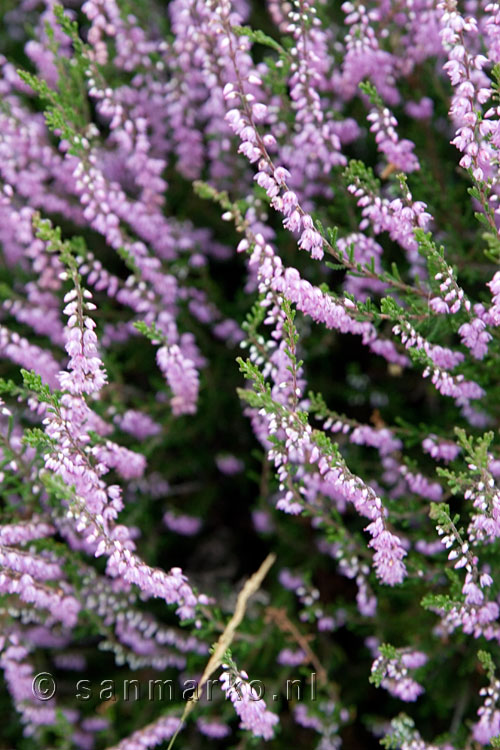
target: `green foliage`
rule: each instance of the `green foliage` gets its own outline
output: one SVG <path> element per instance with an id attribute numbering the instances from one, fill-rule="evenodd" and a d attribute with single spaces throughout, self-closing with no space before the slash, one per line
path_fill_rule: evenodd
<path id="1" fill-rule="evenodd" d="M 266 310 L 261 303 L 262 303 L 262 297 L 260 297 L 252 306 L 250 310 L 247 314 L 245 320 L 242 324 L 242 328 L 246 332 L 248 340 L 257 340 L 258 334 L 258 330 L 266 315 Z M 246 343 L 244 341 L 242 346 L 246 347 Z M 262 337 L 262 343 L 264 340 Z"/>
<path id="2" fill-rule="evenodd" d="M 44 384 L 40 375 L 32 371 L 27 371 L 21 368 L 21 373 L 23 380 L 23 384 L 26 389 L 36 394 L 38 400 L 43 403 L 46 403 L 52 406 L 58 406 L 58 393 L 52 393 L 48 385 Z"/>
<path id="3" fill-rule="evenodd" d="M 24 433 L 23 438 L 23 443 L 42 452 L 48 452 L 57 448 L 57 441 L 48 437 L 42 429 L 38 428 L 27 428 Z"/>
<path id="4" fill-rule="evenodd" d="M 25 70 L 17 71 L 20 77 L 37 95 L 43 103 L 45 119 L 49 129 L 71 144 L 70 153 L 76 155 L 84 155 L 90 145 L 88 137 L 92 127 L 89 131 L 90 115 L 86 90 L 86 80 L 90 63 L 85 46 L 79 36 L 78 24 L 65 15 L 63 7 L 55 4 L 53 11 L 60 29 L 71 39 L 73 55 L 69 57 L 59 53 L 59 46 L 52 27 L 46 23 L 46 30 L 49 40 L 49 48 L 54 54 L 54 59 L 59 75 L 57 89 L 51 89 L 45 80 Z"/>
<path id="5" fill-rule="evenodd" d="M 410 744 L 414 738 L 415 732 L 415 725 L 413 719 L 403 713 L 401 713 L 391 721 L 391 732 L 385 736 L 379 743 L 387 750 L 396 750 L 406 744 Z"/>
<path id="6" fill-rule="evenodd" d="M 462 601 L 454 599 L 447 595 L 437 594 L 426 594 L 421 601 L 421 605 L 424 609 L 432 611 L 440 611 L 449 612 L 462 604 Z"/>
<path id="7" fill-rule="evenodd" d="M 383 297 L 380 303 L 380 307 L 382 314 L 386 315 L 390 320 L 397 321 L 401 321 L 405 316 L 405 310 L 391 297 Z"/>
<path id="8" fill-rule="evenodd" d="M 136 329 L 144 336 L 149 339 L 152 343 L 157 344 L 165 340 L 165 335 L 159 329 L 155 323 L 148 324 L 144 321 L 135 321 L 133 324 Z"/>
<path id="9" fill-rule="evenodd" d="M 287 57 L 287 52 L 277 41 L 259 29 L 253 29 L 247 26 L 243 26 L 233 25 L 231 28 L 232 32 L 237 36 L 247 36 L 251 41 L 271 48 L 278 52 L 282 57 Z"/>
<path id="10" fill-rule="evenodd" d="M 226 191 L 219 191 L 206 182 L 199 180 L 193 181 L 193 189 L 196 195 L 204 200 L 208 200 L 218 204 L 225 212 L 222 218 L 233 221 L 238 232 L 243 232 L 246 227 L 246 222 L 243 217 L 246 207 L 246 201 L 233 202 Z"/>
<path id="11" fill-rule="evenodd" d="M 377 90 L 373 83 L 367 80 L 360 83 L 359 88 L 363 94 L 367 96 L 371 104 L 375 107 L 380 108 L 384 108 L 384 103 Z"/>
<path id="12" fill-rule="evenodd" d="M 265 382 L 264 378 L 257 366 L 253 364 L 250 360 L 243 360 L 240 356 L 236 360 L 241 371 L 246 379 L 251 380 L 253 384 L 254 392 L 246 391 L 248 390 L 239 389 L 238 393 L 240 397 L 252 405 L 257 407 L 260 403 L 265 408 L 266 405 L 271 411 L 282 408 L 273 401 L 270 395 L 270 388 Z"/>
<path id="13" fill-rule="evenodd" d="M 486 673 L 490 681 L 494 680 L 495 672 L 495 666 L 492 657 L 490 653 L 484 650 L 480 650 L 477 655 L 483 669 Z"/>
<path id="14" fill-rule="evenodd" d="M 429 517 L 433 520 L 435 520 L 438 525 L 445 527 L 450 523 L 450 508 L 448 504 L 444 503 L 439 503 L 433 502 L 430 506 L 429 513 Z"/>
<path id="15" fill-rule="evenodd" d="M 458 442 L 464 451 L 467 462 L 473 465 L 468 468 L 474 473 L 479 473 L 482 471 L 487 471 L 490 458 L 488 454 L 491 444 L 494 438 L 494 433 L 491 431 L 480 437 L 475 438 L 466 434 L 465 429 L 456 427 L 455 432 Z"/>
<path id="16" fill-rule="evenodd" d="M 62 232 L 61 227 L 53 225 L 49 219 L 42 219 L 40 214 L 35 212 L 32 221 L 35 232 L 35 236 L 43 241 L 46 245 L 47 252 L 52 253 L 57 253 L 61 261 L 68 269 L 75 284 L 79 283 L 79 277 L 76 258 L 82 256 L 86 256 L 86 245 L 84 239 L 78 236 L 74 236 L 69 239 L 62 239 Z"/>
<path id="17" fill-rule="evenodd" d="M 383 660 L 379 666 L 370 673 L 369 682 L 379 689 L 386 673 L 387 662 L 393 660 L 398 659 L 399 654 L 396 648 L 389 644 L 385 643 L 380 645 L 378 648 L 379 653 L 383 658 Z"/>
<path id="18" fill-rule="evenodd" d="M 353 184 L 364 189 L 367 193 L 378 194 L 380 190 L 380 181 L 376 178 L 372 169 L 359 160 L 350 160 L 348 165 L 343 174 L 343 178 L 346 184 L 349 185 Z"/>

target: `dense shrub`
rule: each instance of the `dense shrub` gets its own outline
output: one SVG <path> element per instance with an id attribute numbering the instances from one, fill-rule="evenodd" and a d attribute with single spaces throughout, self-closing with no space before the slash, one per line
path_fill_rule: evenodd
<path id="1" fill-rule="evenodd" d="M 67 0 L 4 0 L 0 89 L 0 372 L 1 414 L 0 639 L 2 748 L 249 748 L 399 748 L 415 750 L 500 746 L 500 580 L 500 386 L 500 208 L 500 6 L 487 0 L 371 0 L 339 4 L 325 0 L 170 0 Z"/>

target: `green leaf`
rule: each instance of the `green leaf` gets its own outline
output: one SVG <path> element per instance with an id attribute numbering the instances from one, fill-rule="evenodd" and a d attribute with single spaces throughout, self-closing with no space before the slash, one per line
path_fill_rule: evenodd
<path id="1" fill-rule="evenodd" d="M 253 42 L 267 46 L 274 49 L 282 56 L 286 57 L 289 55 L 286 51 L 277 41 L 260 30 L 255 30 L 248 26 L 241 26 L 235 25 L 231 27 L 231 31 L 237 36 L 246 36 Z"/>

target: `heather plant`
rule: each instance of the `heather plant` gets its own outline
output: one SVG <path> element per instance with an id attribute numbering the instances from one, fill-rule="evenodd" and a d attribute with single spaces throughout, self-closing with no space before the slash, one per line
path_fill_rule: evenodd
<path id="1" fill-rule="evenodd" d="M 0 587 L 1 749 L 110 750 L 226 748 L 460 750 L 500 746 L 500 7 L 490 0 L 376 0 L 336 3 L 325 0 L 64 0 L 3 0 L 0 33 Z"/>

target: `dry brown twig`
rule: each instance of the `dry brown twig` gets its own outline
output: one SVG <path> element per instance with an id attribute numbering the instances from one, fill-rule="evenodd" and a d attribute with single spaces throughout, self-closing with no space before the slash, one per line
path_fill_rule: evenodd
<path id="1" fill-rule="evenodd" d="M 224 655 L 231 644 L 237 629 L 244 617 L 249 598 L 258 591 L 265 577 L 276 560 L 276 555 L 269 554 L 255 573 L 246 581 L 238 596 L 234 613 L 223 631 L 214 647 L 213 652 L 205 668 L 194 695 L 186 705 L 178 727 L 169 744 L 167 750 L 171 750 L 176 738 L 182 727 L 187 717 L 193 709 L 201 694 L 201 690 L 210 677 L 223 662 Z"/>
<path id="2" fill-rule="evenodd" d="M 310 636 L 303 635 L 288 617 L 284 608 L 280 608 L 268 607 L 266 611 L 266 620 L 274 622 L 282 631 L 290 634 L 294 640 L 305 653 L 308 661 L 316 670 L 318 678 L 318 682 L 322 685 L 326 685 L 328 680 L 327 674 L 316 655 L 312 650 L 309 645 Z"/>

